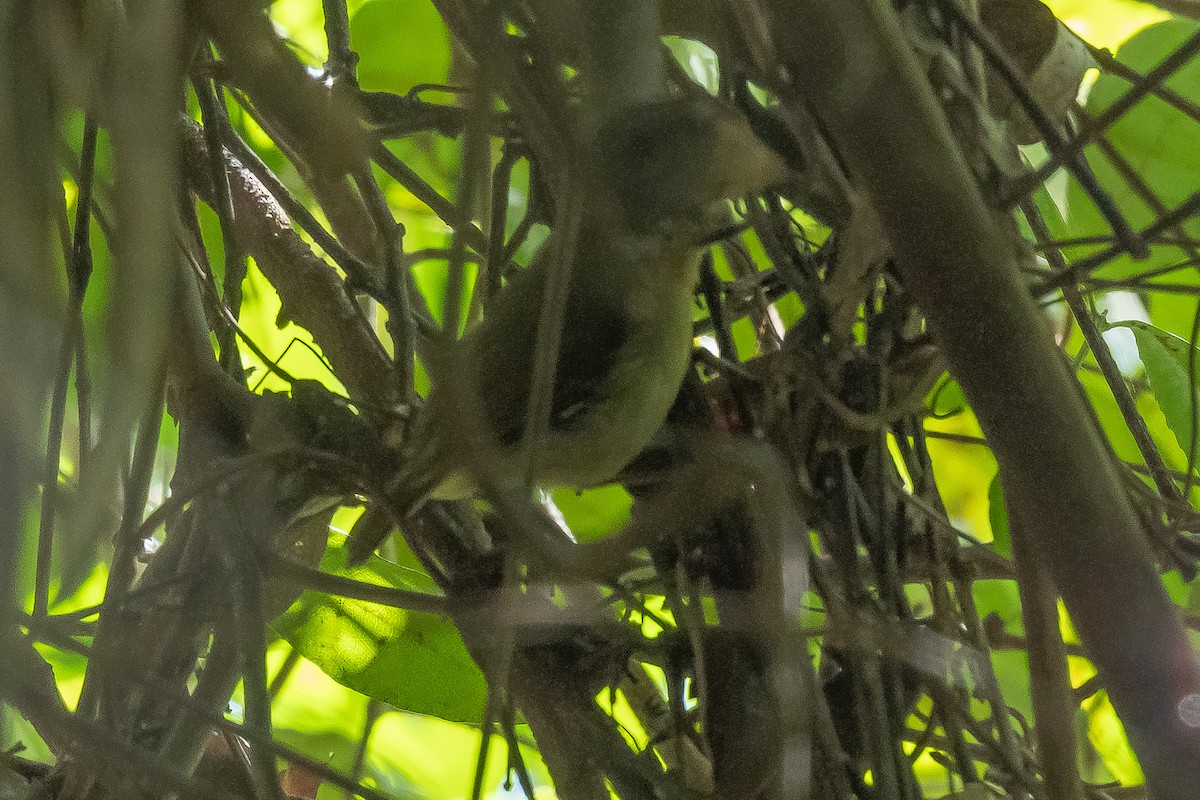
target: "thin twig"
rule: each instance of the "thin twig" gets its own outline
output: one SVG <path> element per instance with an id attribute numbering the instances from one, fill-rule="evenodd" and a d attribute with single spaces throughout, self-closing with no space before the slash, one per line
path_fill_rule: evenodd
<path id="1" fill-rule="evenodd" d="M 1060 149 L 1052 150 L 1052 158 L 1018 183 L 1003 206 L 1014 207 L 1026 196 L 1043 183 L 1054 172 L 1079 154 L 1087 144 L 1099 136 L 1130 109 L 1163 84 L 1166 79 L 1190 60 L 1200 49 L 1200 32 L 1196 32 L 1146 75 L 1137 80 L 1130 89 L 1095 117 Z"/>
<path id="2" fill-rule="evenodd" d="M 44 618 L 48 613 L 51 578 L 55 518 L 57 512 L 62 441 L 70 376 L 75 348 L 75 332 L 77 318 L 82 305 L 82 296 L 72 296 L 66 321 L 62 331 L 52 399 L 42 478 L 42 493 L 38 532 L 33 609 L 35 618 Z"/>
<path id="3" fill-rule="evenodd" d="M 1106 49 L 1096 47 L 1074 33 L 1073 35 L 1086 46 L 1099 65 L 1102 71 L 1118 76 L 1140 91 L 1144 83 L 1150 87 L 1150 92 L 1196 122 L 1200 124 L 1200 106 L 1188 98 L 1171 89 L 1161 81 L 1146 81 L 1146 77 L 1140 74 L 1113 56 L 1112 52 Z"/>
<path id="4" fill-rule="evenodd" d="M 73 233 L 72 250 L 73 275 L 72 288 L 79 298 L 84 297 L 92 273 L 93 263 L 90 239 L 90 223 L 93 210 L 94 179 L 97 141 L 97 122 L 89 115 L 85 118 L 81 148 L 79 173 L 77 177 L 79 193 L 76 200 L 76 219 Z M 81 470 L 93 447 L 92 424 L 91 382 L 87 362 L 87 343 L 83 324 L 82 303 L 78 310 L 75 334 L 75 380 L 79 433 L 79 455 Z"/>
<path id="5" fill-rule="evenodd" d="M 328 59 L 325 65 L 327 72 L 333 77 L 333 85 L 346 84 L 354 89 L 358 88 L 356 69 L 359 59 L 357 52 L 351 46 L 347 3 L 343 0 L 321 0 L 324 13 L 324 27 L 328 52 Z"/>
<path id="6" fill-rule="evenodd" d="M 269 550 L 263 550 L 260 554 L 272 578 L 285 581 L 306 590 L 412 611 L 439 614 L 449 614 L 447 598 L 420 592 L 368 583 L 328 573 L 295 563 L 280 555 Z"/>
<path id="7" fill-rule="evenodd" d="M 491 299 L 499 289 L 506 266 L 504 255 L 506 251 L 506 224 L 513 169 L 523 155 L 519 147 L 506 140 L 501 158 L 496 165 L 491 178 L 490 215 L 486 233 L 488 241 L 486 256 L 482 263 L 482 268 L 476 282 L 483 289 L 475 292 L 475 305 L 479 305 L 481 299 Z M 527 196 L 526 216 L 529 212 L 532 198 Z"/>
<path id="8" fill-rule="evenodd" d="M 1080 185 L 1112 228 L 1116 238 L 1124 249 L 1138 257 L 1144 257 L 1147 252 L 1145 243 L 1131 227 L 1109 193 L 1098 181 L 1084 158 L 1042 107 L 1019 68 L 987 28 L 961 10 L 956 4 L 947 0 L 941 0 L 940 6 L 954 16 L 960 28 L 980 49 L 991 66 L 1002 76 L 1052 154 L 1071 171 Z M 1043 182 L 1029 186 L 1022 180 L 1023 193 L 1017 196 L 1018 201 Z M 1003 202 L 1003 207 L 1010 207 L 1014 202 L 1010 199 Z"/>
<path id="9" fill-rule="evenodd" d="M 234 222 L 235 212 L 231 195 L 229 175 L 223 142 L 231 131 L 224 104 L 223 90 L 209 79 L 197 75 L 192 81 L 200 108 L 208 154 L 208 164 L 213 193 L 213 207 L 217 214 L 221 233 L 224 256 L 224 279 L 222 296 L 216 300 L 228 310 L 235 321 L 241 311 L 242 283 L 246 276 L 248 267 L 244 250 Z M 215 332 L 220 344 L 220 361 L 227 374 L 244 384 L 245 376 L 237 346 L 236 334 L 226 325 L 220 325 Z"/>
<path id="10" fill-rule="evenodd" d="M 1075 285 L 1063 286 L 1063 296 L 1075 319 L 1086 342 L 1095 356 L 1102 375 L 1113 396 L 1129 430 L 1161 494 L 1173 500 L 1182 500 L 1182 495 L 1169 475 L 1165 464 L 1108 345 Z M 1035 204 L 1028 200 L 1022 203 L 1021 208 L 1036 238 L 1041 240 L 1049 236 L 1049 230 Z M 1045 255 L 1056 273 L 1067 268 L 1067 263 L 1058 250 L 1048 248 Z"/>
<path id="11" fill-rule="evenodd" d="M 383 703 L 373 698 L 367 698 L 365 718 L 362 732 L 356 744 L 350 775 L 355 780 L 361 782 L 364 771 L 370 738 L 375 726 L 387 708 Z M 344 800 L 353 800 L 355 796 L 354 790 L 346 789 L 343 794 Z"/>
<path id="12" fill-rule="evenodd" d="M 1069 283 L 1081 280 L 1090 272 L 1125 254 L 1125 249 L 1117 244 L 1100 252 L 1075 261 L 1053 277 L 1032 288 L 1033 293 L 1039 297 L 1061 288 Z M 1200 191 L 1190 196 L 1178 206 L 1140 231 L 1140 237 L 1145 241 L 1150 241 L 1162 231 L 1173 228 L 1196 214 L 1200 209 Z"/>
<path id="13" fill-rule="evenodd" d="M 585 195 L 577 181 L 569 181 L 562 203 L 560 223 L 556 228 L 554 240 L 547 245 L 551 247 L 545 290 L 540 313 L 526 418 L 527 422 L 522 443 L 523 463 L 519 470 L 523 483 L 529 483 L 538 460 L 538 453 L 549 431 L 555 381 L 568 296 L 583 216 L 588 212 Z"/>
<path id="14" fill-rule="evenodd" d="M 379 167 L 429 208 L 452 228 L 457 224 L 461 217 L 454 204 L 442 196 L 427 182 L 383 145 L 380 143 L 372 148 L 372 158 Z M 463 225 L 463 234 L 468 245 L 478 253 L 485 253 L 487 244 L 486 238 L 481 230 L 472 221 Z"/>
<path id="15" fill-rule="evenodd" d="M 125 502 L 120 526 L 114 537 L 112 555 L 109 561 L 109 572 L 95 638 L 96 658 L 89 659 L 77 710 L 86 717 L 96 713 L 102 687 L 98 685 L 100 680 L 108 680 L 114 669 L 113 659 L 120 654 L 105 649 L 105 645 L 114 640 L 120 617 L 118 610 L 125 601 L 134 581 L 137 567 L 136 559 L 142 552 L 142 537 L 137 535 L 142 523 L 160 437 L 164 398 L 162 387 L 148 404 L 139 426 L 130 472 L 124 491 Z"/>
<path id="16" fill-rule="evenodd" d="M 247 730 L 255 732 L 263 742 L 272 740 L 271 697 L 268 686 L 266 661 L 267 657 L 266 620 L 263 613 L 263 583 L 259 565 L 245 558 L 240 551 L 246 544 L 238 540 L 251 531 L 231 525 L 224 533 L 220 545 L 226 570 L 226 584 L 230 592 L 230 604 L 241 656 L 245 704 L 244 725 Z M 276 772 L 274 753 L 267 748 L 253 747 L 249 752 L 251 781 L 258 800 L 283 800 L 284 795 Z"/>
<path id="17" fill-rule="evenodd" d="M 92 271 L 92 255 L 90 243 L 90 226 L 98 126 L 92 116 L 85 118 L 78 173 L 75 223 L 66 260 L 68 299 L 51 404 L 42 479 L 42 499 L 39 518 L 33 609 L 35 618 L 48 615 L 51 575 L 54 525 L 57 512 L 62 441 L 72 361 L 82 366 L 86 344 L 82 315 L 86 291 Z M 86 457 L 91 445 L 90 420 L 90 402 L 80 400 L 80 460 Z M 76 389 L 79 398 L 80 383 L 77 378 Z"/>
<path id="18" fill-rule="evenodd" d="M 465 265 L 467 242 L 464 233 L 472 218 L 480 180 L 486 181 L 490 175 L 490 137 L 488 131 L 492 94 L 487 61 L 476 68 L 470 111 L 462 145 L 463 153 L 455 205 L 459 216 L 454 223 L 448 265 L 446 290 L 443 313 L 443 335 L 448 343 L 458 338 L 465 296 Z M 484 267 L 490 271 L 501 266 L 488 263 Z M 490 195 L 484 186 L 483 197 L 487 199 Z M 495 239 L 495 232 L 488 231 L 490 238 Z M 495 249 L 489 243 L 487 253 Z M 499 236 L 503 238 L 503 222 Z"/>

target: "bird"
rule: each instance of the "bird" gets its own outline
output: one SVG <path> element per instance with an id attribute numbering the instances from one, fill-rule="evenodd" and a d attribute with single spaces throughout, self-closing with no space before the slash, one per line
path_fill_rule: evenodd
<path id="1" fill-rule="evenodd" d="M 718 99 L 701 93 L 647 102 L 624 110 L 597 131 L 591 151 L 585 210 L 576 230 L 547 427 L 532 461 L 527 453 L 526 428 L 540 314 L 554 258 L 562 251 L 553 232 L 527 268 L 518 270 L 485 308 L 482 321 L 459 340 L 446 364 L 454 379 L 433 385 L 414 425 L 406 461 L 385 487 L 394 516 L 408 516 L 429 499 L 465 499 L 476 492 L 471 461 L 455 428 L 473 410 L 494 446 L 486 466 L 515 485 L 527 475 L 537 488 L 590 487 L 610 482 L 650 441 L 665 420 L 688 370 L 693 347 L 693 302 L 701 259 L 717 227 L 711 212 L 719 201 L 786 181 L 790 170 L 778 154 L 756 136 L 739 111 Z M 349 563 L 361 563 L 391 532 L 391 524 L 367 524 L 353 528 L 347 545 Z"/>

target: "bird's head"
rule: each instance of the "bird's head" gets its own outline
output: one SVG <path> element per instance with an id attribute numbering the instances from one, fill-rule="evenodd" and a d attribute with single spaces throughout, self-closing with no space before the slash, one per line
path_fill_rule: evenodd
<path id="1" fill-rule="evenodd" d="M 599 129 L 594 145 L 596 167 L 631 230 L 649 232 L 673 222 L 699 219 L 717 201 L 783 183 L 790 173 L 782 158 L 754 134 L 746 120 L 734 107 L 702 93 L 644 104 L 626 109 Z"/>

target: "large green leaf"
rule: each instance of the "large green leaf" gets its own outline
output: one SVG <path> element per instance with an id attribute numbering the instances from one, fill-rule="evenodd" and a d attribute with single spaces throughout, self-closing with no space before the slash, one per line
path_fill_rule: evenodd
<path id="1" fill-rule="evenodd" d="M 483 675 L 468 654 L 453 624 L 445 617 L 311 592 L 305 592 L 295 606 L 276 622 L 277 631 L 303 655 L 340 684 L 406 711 L 431 715 L 457 722 L 480 722 L 486 697 L 486 685 Z M 323 571 L 369 583 L 435 594 L 436 587 L 426 574 L 372 556 L 362 567 L 346 567 L 344 547 L 330 547 L 322 564 Z"/>
<path id="2" fill-rule="evenodd" d="M 1200 186 L 1200 125 L 1162 100 L 1151 95 L 1126 111 L 1107 133 L 1109 141 L 1169 210 L 1184 201 Z M 1149 72 L 1200 28 L 1200 24 L 1190 20 L 1174 19 L 1148 27 L 1133 37 L 1119 50 L 1118 60 L 1142 74 Z M 1146 226 L 1159 216 L 1094 145 L 1084 151 L 1098 179 L 1136 229 Z M 1072 182 L 1068 190 L 1067 236 L 1109 236 L 1110 227 L 1076 183 Z M 1147 260 L 1137 262 L 1127 255 L 1115 260 L 1099 272 L 1107 278 L 1125 277 L 1157 267 L 1182 262 L 1187 255 L 1175 247 L 1155 246 Z M 1104 112 L 1129 89 L 1129 83 L 1106 72 L 1099 78 L 1089 94 L 1087 109 L 1093 115 Z M 1200 102 L 1200 61 L 1193 60 L 1166 80 L 1167 87 L 1194 102 Z M 1194 221 L 1186 226 L 1190 237 L 1200 235 L 1200 224 Z"/>
<path id="3" fill-rule="evenodd" d="M 1195 382 L 1189 372 L 1189 354 L 1192 349 L 1186 340 L 1148 324 L 1136 321 L 1126 321 L 1116 327 L 1127 327 L 1134 335 L 1150 386 L 1164 414 L 1167 424 L 1184 453 L 1192 452 L 1192 413 Z"/>

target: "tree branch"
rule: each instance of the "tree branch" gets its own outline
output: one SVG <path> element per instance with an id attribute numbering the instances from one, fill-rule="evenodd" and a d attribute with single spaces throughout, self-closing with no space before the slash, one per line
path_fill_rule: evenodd
<path id="1" fill-rule="evenodd" d="M 390 408 L 396 397 L 396 383 L 388 378 L 394 367 L 352 302 L 336 272 L 304 242 L 271 192 L 228 151 L 222 153 L 228 167 L 230 188 L 239 238 L 279 293 L 285 314 L 312 334 L 352 397 L 365 399 L 381 407 Z M 187 183 L 205 203 L 214 201 L 206 163 L 209 157 L 201 128 L 190 120 L 182 125 Z"/>

